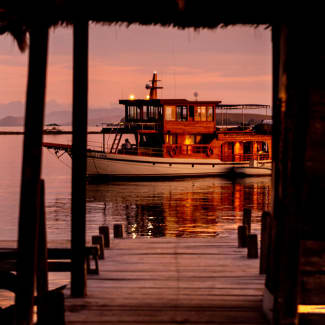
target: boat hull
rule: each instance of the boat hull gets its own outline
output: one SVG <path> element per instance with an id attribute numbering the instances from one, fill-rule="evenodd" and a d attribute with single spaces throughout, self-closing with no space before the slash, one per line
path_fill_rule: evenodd
<path id="1" fill-rule="evenodd" d="M 265 167 L 255 167 L 245 166 L 243 167 L 233 167 L 231 172 L 236 176 L 246 177 L 247 176 L 271 176 L 272 174 L 272 169 L 270 166 L 269 168 Z"/>
<path id="2" fill-rule="evenodd" d="M 234 167 L 247 167 L 250 162 L 223 162 L 217 159 L 191 159 L 171 158 L 151 157 L 104 153 L 100 152 L 88 152 L 87 159 L 87 170 L 88 176 L 105 176 L 114 178 L 133 177 L 137 178 L 168 177 L 185 177 L 202 176 L 225 175 Z"/>

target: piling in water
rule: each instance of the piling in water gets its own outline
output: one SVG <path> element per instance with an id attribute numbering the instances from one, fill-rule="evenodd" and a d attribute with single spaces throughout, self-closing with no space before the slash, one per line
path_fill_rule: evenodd
<path id="1" fill-rule="evenodd" d="M 94 245 L 98 245 L 99 247 L 99 259 L 104 259 L 104 240 L 102 235 L 94 235 L 96 236 L 92 236 L 92 244 Z"/>
<path id="2" fill-rule="evenodd" d="M 257 234 L 248 234 L 247 239 L 247 258 L 258 258 L 258 241 Z"/>
<path id="3" fill-rule="evenodd" d="M 114 233 L 114 238 L 123 238 L 123 225 L 121 224 L 114 224 L 114 229 L 113 227 Z"/>
<path id="4" fill-rule="evenodd" d="M 247 231 L 247 226 L 245 225 L 241 225 L 243 226 L 238 226 L 238 246 L 239 248 L 243 248 L 247 247 L 247 236 L 248 232 Z"/>
<path id="5" fill-rule="evenodd" d="M 105 248 L 109 248 L 110 246 L 109 228 L 108 226 L 107 226 L 100 226 L 99 229 L 99 234 L 103 236 L 104 242 L 104 246 Z"/>

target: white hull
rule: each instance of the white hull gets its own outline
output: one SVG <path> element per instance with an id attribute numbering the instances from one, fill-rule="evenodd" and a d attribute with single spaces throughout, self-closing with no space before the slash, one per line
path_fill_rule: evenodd
<path id="1" fill-rule="evenodd" d="M 268 176 L 272 175 L 272 168 L 258 167 L 251 167 L 247 166 L 249 167 L 234 167 L 232 170 L 233 173 L 237 175 L 248 176 Z"/>
<path id="2" fill-rule="evenodd" d="M 88 176 L 94 176 L 123 177 L 176 177 L 203 176 L 227 174 L 232 167 L 249 167 L 249 162 L 223 162 L 217 159 L 190 159 L 172 158 L 150 157 L 130 155 L 113 154 L 94 152 L 88 152 L 87 159 L 87 170 Z"/>

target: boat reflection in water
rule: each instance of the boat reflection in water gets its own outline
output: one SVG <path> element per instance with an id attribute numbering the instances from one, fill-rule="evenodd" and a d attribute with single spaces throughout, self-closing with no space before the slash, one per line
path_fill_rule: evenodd
<path id="1" fill-rule="evenodd" d="M 267 177 L 259 177 L 257 178 L 246 178 L 232 181 L 221 178 L 197 178 L 168 181 L 146 182 L 113 182 L 106 184 L 89 184 L 87 194 L 88 225 L 101 223 L 108 225 L 112 228 L 114 223 L 122 223 L 127 236 L 133 238 L 138 236 L 155 237 L 206 237 L 226 234 L 227 230 L 235 229 L 242 221 L 242 213 L 244 208 L 252 208 L 252 220 L 253 226 L 257 224 L 263 210 L 270 210 L 271 196 L 271 179 Z"/>

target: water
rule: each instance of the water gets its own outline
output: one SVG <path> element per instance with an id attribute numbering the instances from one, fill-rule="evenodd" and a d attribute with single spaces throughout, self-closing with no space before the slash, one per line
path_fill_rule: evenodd
<path id="1" fill-rule="evenodd" d="M 241 222 L 243 207 L 252 208 L 253 222 L 257 222 L 263 210 L 269 210 L 271 197 L 271 181 L 270 177 L 247 178 L 232 182 L 223 178 L 211 177 L 149 182 L 111 182 L 103 184 L 87 184 L 87 239 L 98 232 L 98 225 L 112 225 L 116 223 L 123 223 L 126 235 L 131 238 L 139 236 L 155 237 L 164 236 L 171 237 L 180 236 L 187 237 L 191 236 L 200 237 L 221 235 L 224 230 L 233 229 Z M 69 157 L 65 154 L 60 160 L 50 151 L 43 149 L 43 157 L 42 176 L 45 180 L 46 188 L 46 210 L 49 241 L 70 238 L 71 162 Z M 1 154 L 0 167 L 0 195 L 1 199 L 0 212 L 0 240 L 17 240 L 17 234 L 23 135 L 2 135 L 0 139 L 0 150 Z M 43 141 L 65 143 L 71 142 L 71 135 L 46 135 Z M 101 135 L 91 134 L 88 139 L 93 143 L 101 141 Z"/>
<path id="2" fill-rule="evenodd" d="M 139 236 L 154 237 L 202 237 L 227 236 L 227 232 L 236 229 L 241 222 L 242 212 L 244 207 L 252 209 L 252 218 L 253 226 L 258 226 L 260 216 L 263 210 L 270 210 L 272 189 L 270 177 L 247 178 L 232 182 L 223 178 L 211 177 L 149 182 L 113 182 L 102 184 L 87 184 L 87 240 L 89 241 L 94 234 L 98 234 L 98 225 L 109 225 L 111 230 L 115 222 L 124 224 L 125 237 L 134 238 Z M 67 155 L 62 156 L 60 160 L 50 151 L 43 149 L 43 157 L 42 176 L 45 180 L 46 194 L 47 235 L 50 246 L 55 245 L 55 241 L 70 239 L 71 161 Z M 12 245 L 16 245 L 17 236 L 23 135 L 0 135 L 0 150 L 1 154 L 0 167 L 0 243 L 10 241 Z M 56 274 L 50 273 L 50 286 L 55 287 L 69 280 L 69 274 Z M 46 135 L 43 141 L 65 143 L 71 142 L 71 135 Z M 7 292 L 0 290 L 0 307 L 13 302 L 13 296 Z M 96 134 L 92 134 L 88 137 L 91 143 L 100 142 L 103 136 Z"/>

